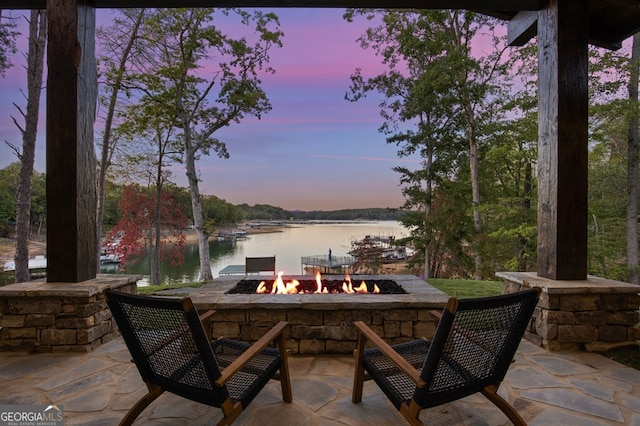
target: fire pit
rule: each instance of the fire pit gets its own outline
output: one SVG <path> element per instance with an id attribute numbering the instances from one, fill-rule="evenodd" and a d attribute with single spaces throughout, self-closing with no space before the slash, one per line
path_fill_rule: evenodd
<path id="1" fill-rule="evenodd" d="M 281 320 L 288 320 L 287 345 L 293 354 L 351 353 L 356 346 L 357 333 L 352 321 L 361 320 L 368 324 L 381 336 L 391 343 L 397 343 L 420 337 L 432 337 L 437 321 L 430 311 L 441 310 L 449 297 L 417 277 L 409 275 L 353 275 L 351 279 L 353 288 L 359 287 L 364 280 L 367 290 L 375 282 L 381 291 L 375 294 L 321 293 L 310 293 L 306 291 L 289 294 L 255 293 L 261 282 L 271 291 L 269 284 L 277 281 L 278 277 L 270 276 L 250 277 L 240 280 L 231 276 L 224 276 L 189 293 L 199 311 L 211 309 L 216 310 L 213 320 L 214 335 L 234 338 L 250 342 L 257 341 L 272 325 Z M 317 281 L 308 275 L 280 277 L 284 284 L 293 280 L 299 281 L 302 288 L 310 286 L 317 289 Z M 337 275 L 322 276 L 323 283 L 339 282 L 340 288 L 346 277 Z M 382 283 L 390 283 L 400 289 L 398 293 L 386 294 L 381 290 L 387 285 Z M 246 286 L 256 287 L 247 294 L 238 290 Z"/>
<path id="2" fill-rule="evenodd" d="M 282 278 L 282 272 L 274 279 L 263 280 L 251 279 L 244 279 L 239 282 L 233 288 L 226 292 L 226 294 L 334 294 L 344 293 L 351 294 L 406 294 L 407 292 L 393 280 L 385 279 L 361 280 L 359 284 L 354 284 L 348 274 L 342 280 L 332 279 L 323 279 L 320 273 L 316 273 L 316 280 L 305 279 L 303 280 L 296 279 L 292 279 L 288 281 Z"/>

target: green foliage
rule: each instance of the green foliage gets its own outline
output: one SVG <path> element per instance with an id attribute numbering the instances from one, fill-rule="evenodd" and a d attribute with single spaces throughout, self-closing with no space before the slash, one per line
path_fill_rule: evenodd
<path id="1" fill-rule="evenodd" d="M 0 271 L 0 287 L 3 286 L 15 283 L 15 275 L 14 271 Z"/>
<path id="2" fill-rule="evenodd" d="M 16 207 L 17 185 L 20 167 L 20 163 L 13 163 L 8 166 L 0 170 L 0 222 L 4 227 L 11 221 L 15 223 L 16 215 Z"/>
<path id="3" fill-rule="evenodd" d="M 247 203 L 236 206 L 243 211 L 245 219 L 250 220 L 384 220 L 382 221 L 400 220 L 404 217 L 406 213 L 398 210 L 382 208 L 349 209 L 330 211 L 288 211 L 276 206 L 257 204 L 250 207 Z"/>
<path id="4" fill-rule="evenodd" d="M 104 221 L 103 225 L 105 230 L 108 230 L 113 227 L 120 219 L 122 215 L 118 204 L 123 192 L 124 186 L 116 184 L 110 181 L 105 181 Z"/>
<path id="5" fill-rule="evenodd" d="M 281 208 L 269 205 L 262 204 L 258 204 L 251 206 L 245 203 L 236 206 L 243 212 L 245 218 L 249 220 L 288 220 L 294 217 L 292 213 Z"/>
<path id="6" fill-rule="evenodd" d="M 9 56 L 16 53 L 17 51 L 15 40 L 18 34 L 15 30 L 16 25 L 14 21 L 4 16 L 0 16 L 0 77 L 4 77 L 6 70 L 12 65 L 9 59 Z M 2 10 L 0 6 L 0 13 Z"/>
<path id="7" fill-rule="evenodd" d="M 202 197 L 202 211 L 205 222 L 205 226 L 211 233 L 220 226 L 235 224 L 243 220 L 244 216 L 242 209 L 227 202 L 226 201 L 215 196 Z"/>
<path id="8" fill-rule="evenodd" d="M 471 255 L 478 257 L 488 240 L 480 210 L 481 188 L 492 188 L 512 170 L 506 164 L 500 171 L 504 176 L 485 174 L 479 183 L 478 171 L 497 171 L 482 163 L 500 121 L 505 115 L 506 92 L 511 83 L 507 75 L 509 63 L 503 56 L 505 41 L 494 34 L 486 35 L 487 28 L 491 27 L 491 19 L 469 12 L 450 10 L 426 10 L 416 11 L 353 9 L 345 13 L 345 19 L 351 21 L 358 16 L 364 16 L 373 24 L 359 40 L 362 48 L 374 50 L 388 70 L 367 79 L 359 68 L 351 78 L 352 84 L 345 98 L 355 102 L 370 92 L 377 92 L 384 96 L 379 108 L 384 121 L 379 130 L 387 136 L 387 142 L 398 145 L 398 157 L 419 155 L 421 162 L 418 170 L 400 166 L 394 168 L 399 174 L 405 202 L 403 208 L 411 213 L 402 221 L 411 231 L 410 241 L 418 253 L 412 261 L 412 266 L 428 263 L 429 275 L 464 276 L 475 267 L 469 261 Z M 472 54 L 471 46 L 484 37 L 491 47 L 488 53 Z M 532 128 L 516 123 L 512 128 L 531 133 Z M 485 263 L 485 275 L 492 275 L 493 264 Z M 460 190 L 470 193 L 471 197 L 460 196 Z M 514 157 L 513 166 L 520 161 Z"/>
<path id="9" fill-rule="evenodd" d="M 310 212 L 297 211 L 291 212 L 291 217 L 300 220 L 393 220 L 398 221 L 406 214 L 403 212 L 395 209 L 375 208 L 367 208 L 365 209 L 349 209 L 330 211 L 308 211 Z"/>
<path id="10" fill-rule="evenodd" d="M 13 233 L 15 227 L 16 213 L 17 188 L 20 169 L 20 162 L 15 162 L 0 170 L 0 236 L 7 237 Z M 46 217 L 46 178 L 45 174 L 34 171 L 32 181 L 31 210 L 30 214 L 32 224 L 36 225 L 45 221 Z"/>

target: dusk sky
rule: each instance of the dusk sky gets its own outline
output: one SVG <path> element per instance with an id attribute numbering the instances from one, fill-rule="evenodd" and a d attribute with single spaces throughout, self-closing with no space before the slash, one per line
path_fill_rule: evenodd
<path id="1" fill-rule="evenodd" d="M 270 204 L 290 210 L 333 210 L 346 208 L 399 207 L 403 201 L 399 185 L 399 175 L 390 169 L 395 166 L 417 167 L 418 159 L 399 159 L 396 155 L 397 147 L 386 143 L 385 136 L 376 131 L 381 123 L 378 107 L 379 98 L 375 95 L 354 104 L 345 100 L 344 96 L 349 87 L 351 75 L 358 66 L 365 70 L 365 76 L 371 76 L 384 70 L 379 60 L 372 52 L 362 50 L 355 40 L 365 30 L 364 21 L 350 24 L 342 19 L 343 9 L 276 9 L 284 33 L 283 48 L 271 51 L 271 65 L 277 73 L 263 77 L 263 86 L 274 108 L 260 119 L 249 118 L 218 133 L 216 137 L 227 143 L 230 159 L 203 157 L 197 164 L 202 179 L 201 190 L 203 194 L 215 195 L 234 204 Z M 4 141 L 21 145 L 19 133 L 9 116 L 20 117 L 14 102 L 24 108 L 26 102 L 19 90 L 26 91 L 23 52 L 13 58 L 14 66 L 0 82 L 0 169 L 17 160 Z M 45 172 L 45 111 L 42 107 L 36 158 L 36 170 Z M 176 165 L 172 180 L 180 186 L 186 186 L 184 170 Z M 98 10 L 98 24 L 107 22 L 110 11 Z M 26 53 L 25 41 L 21 39 L 19 46 Z M 96 135 L 102 129 L 96 123 Z"/>

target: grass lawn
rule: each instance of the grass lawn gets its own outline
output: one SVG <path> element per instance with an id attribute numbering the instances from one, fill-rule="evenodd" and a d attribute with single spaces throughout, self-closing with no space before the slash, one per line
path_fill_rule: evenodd
<path id="1" fill-rule="evenodd" d="M 451 296 L 461 298 L 468 298 L 498 295 L 502 294 L 503 285 L 503 281 L 485 281 L 454 279 L 443 279 L 431 278 L 426 280 L 429 284 L 438 289 Z"/>
<path id="2" fill-rule="evenodd" d="M 150 286 L 142 286 L 137 288 L 138 294 L 145 295 L 153 294 L 153 293 L 164 290 L 175 289 L 190 287 L 197 288 L 205 284 L 207 282 L 190 282 L 186 283 L 173 283 L 160 285 Z"/>

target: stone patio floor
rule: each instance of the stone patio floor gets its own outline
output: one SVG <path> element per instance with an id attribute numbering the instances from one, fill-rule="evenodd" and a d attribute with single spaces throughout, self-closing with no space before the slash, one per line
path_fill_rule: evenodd
<path id="1" fill-rule="evenodd" d="M 640 425 L 640 372 L 593 353 L 577 352 L 549 352 L 523 340 L 513 364 L 500 391 L 516 408 L 530 425 Z M 56 404 L 64 407 L 66 425 L 115 425 L 146 390 L 121 339 L 115 339 L 89 354 L 0 354 L 0 404 Z M 255 426 L 276 425 L 315 425 L 396 425 L 406 423 L 372 382 L 366 382 L 362 404 L 352 404 L 350 399 L 354 362 L 351 356 L 291 356 L 290 365 L 294 401 L 290 404 L 282 402 L 279 383 L 271 382 L 234 424 Z M 213 425 L 222 417 L 219 410 L 165 393 L 145 410 L 135 423 L 139 425 Z M 420 418 L 428 425 L 509 425 L 507 418 L 481 395 L 473 395 L 462 400 L 423 411 Z"/>

